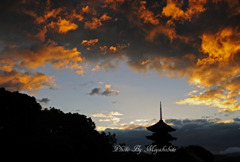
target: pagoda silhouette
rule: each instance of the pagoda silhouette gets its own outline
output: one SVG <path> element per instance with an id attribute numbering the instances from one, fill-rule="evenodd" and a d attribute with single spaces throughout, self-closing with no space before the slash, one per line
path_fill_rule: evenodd
<path id="1" fill-rule="evenodd" d="M 162 110 L 161 101 L 160 104 L 160 120 L 155 124 L 151 126 L 147 127 L 147 129 L 154 133 L 150 136 L 146 136 L 146 138 L 152 141 L 152 145 L 156 145 L 159 148 L 163 148 L 165 146 L 171 146 L 170 140 L 171 141 L 178 139 L 169 134 L 169 132 L 172 132 L 176 130 L 176 129 L 173 128 L 165 123 L 162 119 Z"/>

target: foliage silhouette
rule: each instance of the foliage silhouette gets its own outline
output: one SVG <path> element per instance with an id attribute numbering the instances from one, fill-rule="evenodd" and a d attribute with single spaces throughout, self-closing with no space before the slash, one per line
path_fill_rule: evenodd
<path id="1" fill-rule="evenodd" d="M 18 161 L 22 160 L 27 161 L 83 161 L 84 158 L 90 161 L 98 159 L 98 161 L 109 160 L 113 148 L 112 146 L 116 141 L 115 135 L 100 133 L 94 129 L 96 128 L 94 121 L 84 115 L 82 115 L 75 113 L 65 113 L 58 109 L 54 108 L 46 109 L 42 110 L 41 105 L 37 102 L 35 98 L 27 95 L 16 92 L 9 92 L 2 88 L 0 90 L 0 134 L 1 152 L 2 158 L 9 159 L 6 161 Z"/>

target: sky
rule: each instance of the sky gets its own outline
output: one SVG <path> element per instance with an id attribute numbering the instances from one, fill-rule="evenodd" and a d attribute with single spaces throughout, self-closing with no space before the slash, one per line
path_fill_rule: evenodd
<path id="1" fill-rule="evenodd" d="M 84 114 L 92 118 L 96 124 L 98 130 L 113 129 L 130 129 L 153 124 L 159 120 L 159 102 L 162 101 L 163 111 L 163 119 L 168 120 L 202 119 L 219 123 L 235 123 L 238 119 L 240 107 L 239 101 L 240 89 L 240 2 L 232 0 L 146 0 L 88 0 L 84 1 L 76 0 L 6 0 L 0 2 L 0 86 L 12 91 L 18 91 L 35 96 L 43 108 L 56 107 L 63 111 Z"/>

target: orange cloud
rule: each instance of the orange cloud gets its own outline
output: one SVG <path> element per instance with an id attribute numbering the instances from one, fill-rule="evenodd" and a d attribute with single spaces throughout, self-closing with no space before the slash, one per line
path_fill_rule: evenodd
<path id="1" fill-rule="evenodd" d="M 181 7 L 184 4 L 180 1 L 172 0 L 167 0 L 167 5 L 163 8 L 162 13 L 164 16 L 171 17 L 172 20 L 186 20 L 191 21 L 192 17 L 201 13 L 205 11 L 205 9 L 204 5 L 205 5 L 207 1 L 205 0 L 189 0 L 188 3 L 188 7 L 186 11 L 182 10 Z"/>
<path id="2" fill-rule="evenodd" d="M 141 1 L 141 5 L 139 9 L 137 15 L 138 13 L 139 18 L 143 19 L 144 21 L 144 23 L 150 23 L 154 25 L 158 25 L 159 23 L 159 21 L 156 17 L 158 16 L 154 16 L 154 13 L 150 11 L 146 8 L 146 1 Z"/>
<path id="3" fill-rule="evenodd" d="M 34 36 L 43 42 L 45 41 L 45 39 L 47 31 L 47 27 L 45 26 L 44 25 L 43 29 L 40 30 L 39 33 L 38 33 Z"/>
<path id="4" fill-rule="evenodd" d="M 69 18 L 77 19 L 79 21 L 83 21 L 84 19 L 83 15 L 79 13 L 76 13 L 76 10 L 73 10 L 71 15 L 69 15 Z"/>
<path id="5" fill-rule="evenodd" d="M 90 11 L 88 4 L 87 6 L 83 7 L 82 10 L 83 13 L 89 13 Z"/>
<path id="6" fill-rule="evenodd" d="M 104 13 L 100 18 L 101 21 L 105 21 L 113 19 L 111 17 L 106 14 L 108 13 Z"/>
<path id="7" fill-rule="evenodd" d="M 101 65 L 97 65 L 93 68 L 92 69 L 91 71 L 96 72 L 94 71 L 99 71 L 101 67 L 99 66 Z"/>
<path id="8" fill-rule="evenodd" d="M 115 53 L 117 51 L 117 47 L 111 46 L 110 45 L 109 50 Z"/>
<path id="9" fill-rule="evenodd" d="M 93 16 L 92 21 L 89 21 L 85 22 L 85 26 L 84 24 L 85 29 L 93 29 L 91 30 L 96 29 L 101 26 L 102 26 L 101 20 L 95 17 L 94 18 Z"/>
<path id="10" fill-rule="evenodd" d="M 112 19 L 112 18 L 105 13 L 99 18 L 95 17 L 92 17 L 92 21 L 86 21 L 84 27 L 86 28 L 84 29 L 89 29 L 93 30 L 98 28 L 98 27 L 102 26 L 102 21 L 106 21 Z"/>
<path id="11" fill-rule="evenodd" d="M 55 29 L 58 33 L 62 34 L 66 34 L 68 31 L 77 29 L 78 27 L 78 25 L 72 22 L 76 19 L 79 21 L 83 21 L 84 19 L 83 15 L 82 14 L 87 12 L 88 8 L 86 7 L 87 8 L 83 8 L 81 12 L 80 10 L 80 13 L 77 13 L 76 9 L 72 10 L 69 14 L 66 8 L 59 8 L 50 10 L 48 9 L 45 11 L 43 16 L 38 16 L 34 11 L 28 10 L 24 10 L 24 13 L 31 16 L 35 18 L 35 23 L 38 25 L 44 25 L 42 29 L 42 26 L 39 30 L 39 33 L 36 34 L 35 37 L 42 41 L 45 41 L 45 36 L 48 31 L 48 28 L 53 29 Z M 51 20 L 51 22 L 48 21 Z M 61 18 L 64 17 L 63 19 Z M 58 20 L 57 22 L 55 21 Z"/>
<path id="12" fill-rule="evenodd" d="M 232 120 L 221 120 L 217 121 L 217 123 L 234 123 L 236 121 Z"/>
<path id="13" fill-rule="evenodd" d="M 106 89 L 110 89 L 111 87 L 111 85 L 110 84 L 106 84 L 105 87 Z"/>
<path id="14" fill-rule="evenodd" d="M 37 91 L 43 88 L 44 87 L 54 87 L 56 86 L 54 82 L 55 81 L 53 76 L 49 76 L 45 74 L 39 73 L 30 74 L 28 73 L 24 73 L 13 71 L 9 72 L 0 72 L 0 86 L 12 91 L 20 91 L 20 90 L 24 91 L 28 91 L 32 92 L 33 91 Z"/>
<path id="15" fill-rule="evenodd" d="M 118 9 L 118 5 L 122 4 L 122 2 L 123 4 L 125 0 L 104 0 L 104 3 L 103 8 L 106 8 L 108 5 L 111 9 L 116 10 Z"/>
<path id="16" fill-rule="evenodd" d="M 201 88 L 207 88 L 205 87 L 211 88 L 198 95 L 192 95 L 188 98 L 177 102 L 179 104 L 202 105 L 217 107 L 225 111 L 233 111 L 240 110 L 240 106 L 237 99 L 240 94 L 239 77 L 240 72 L 239 57 L 238 55 L 240 51 L 240 32 L 236 29 L 227 27 L 221 29 L 216 33 L 211 33 L 203 34 L 202 38 L 201 51 L 204 53 L 205 57 L 197 60 L 196 64 L 192 68 L 192 69 L 187 75 L 189 78 L 189 82 L 198 86 Z M 215 90 L 212 90 L 213 86 Z"/>
<path id="17" fill-rule="evenodd" d="M 61 68 L 72 69 L 78 69 L 79 67 L 79 62 L 80 64 L 83 60 L 83 59 L 80 54 L 82 53 L 78 52 L 76 48 L 70 49 L 72 50 L 66 49 L 62 46 L 56 46 L 58 45 L 54 42 L 49 42 L 47 46 L 44 46 L 36 51 L 26 51 L 26 53 L 25 55 L 21 55 L 21 61 L 22 59 L 21 66 L 27 67 L 31 69 L 34 69 L 40 66 L 42 66 L 48 63 L 54 64 L 53 65 L 53 67 L 57 69 Z"/>
<path id="18" fill-rule="evenodd" d="M 35 12 L 30 10 L 24 10 L 23 12 L 28 15 L 33 16 L 31 17 L 35 18 L 35 23 L 38 25 L 42 25 L 44 24 L 43 28 L 40 28 L 38 33 L 34 35 L 36 36 L 35 37 L 42 41 L 45 41 L 46 33 L 48 32 L 48 28 L 56 29 L 58 32 L 64 34 L 70 30 L 73 30 L 77 28 L 76 24 L 74 24 L 64 19 L 62 20 L 61 21 L 61 17 L 58 16 L 65 11 L 61 8 L 60 8 L 49 10 L 48 7 L 46 11 L 45 11 L 43 16 L 37 16 L 39 15 Z M 60 19 L 56 22 L 51 21 L 51 23 L 49 23 L 48 19 L 58 19 L 56 18 Z M 78 17 L 76 17 L 76 12 L 73 12 L 72 17 L 76 18 L 80 18 Z M 67 27 L 68 26 L 70 27 Z"/>
<path id="19" fill-rule="evenodd" d="M 138 3 L 133 3 L 133 14 L 129 16 L 131 22 L 137 23 L 135 24 L 141 27 L 140 28 L 144 31 L 146 35 L 145 38 L 147 41 L 154 42 L 155 38 L 159 35 L 162 34 L 168 37 L 171 41 L 176 38 L 178 38 L 178 36 L 176 33 L 175 27 L 170 24 L 164 23 L 164 21 L 160 23 L 160 18 L 163 16 L 160 14 L 155 15 L 155 13 L 148 9 L 147 6 L 147 2 L 145 1 L 141 1 Z M 152 24 L 152 26 L 146 26 L 146 24 Z M 138 19 L 140 20 L 136 20 L 136 16 Z M 141 22 L 142 20 L 143 22 L 143 23 Z"/>
<path id="20" fill-rule="evenodd" d="M 216 64 L 214 63 L 222 64 L 226 63 L 232 60 L 236 54 L 240 51 L 240 40 L 234 38 L 240 38 L 240 32 L 238 32 L 235 28 L 235 30 L 231 28 L 225 28 L 214 34 L 203 34 L 202 39 L 202 46 L 201 44 L 202 50 L 203 52 L 208 55 L 208 57 L 204 59 L 199 59 L 197 64 L 199 65 L 206 64 Z"/>
<path id="21" fill-rule="evenodd" d="M 238 75 L 240 72 L 240 68 L 236 61 L 237 59 L 237 55 L 240 50 L 240 32 L 237 31 L 237 29 L 229 28 L 225 28 L 214 34 L 203 34 L 202 39 L 201 49 L 207 57 L 198 60 L 193 74 L 191 74 L 190 78 L 193 84 L 204 86 L 210 86 L 227 81 L 228 79 Z"/>
<path id="22" fill-rule="evenodd" d="M 56 18 L 58 14 L 59 15 L 63 10 L 60 8 L 56 9 L 54 9 L 50 11 L 47 10 L 43 16 L 38 17 L 34 16 L 36 19 L 35 21 L 39 24 L 46 22 L 49 18 Z"/>
<path id="23" fill-rule="evenodd" d="M 48 19 L 53 18 L 57 18 L 57 16 L 64 10 L 60 8 L 56 8 L 58 9 L 46 10 L 43 15 L 44 16 L 37 16 L 39 15 L 35 12 L 31 10 L 24 10 L 23 12 L 26 14 L 35 18 L 35 23 L 40 24 L 45 23 Z"/>
<path id="24" fill-rule="evenodd" d="M 239 77 L 235 77 L 235 78 L 223 84 L 221 87 L 223 87 L 232 92 L 232 93 L 236 93 L 236 91 L 239 96 L 240 94 L 239 89 L 240 91 L 240 78 Z"/>
<path id="25" fill-rule="evenodd" d="M 144 65 L 151 61 L 149 58 L 148 60 L 143 61 L 142 60 L 141 65 Z"/>
<path id="26" fill-rule="evenodd" d="M 81 57 L 81 53 L 77 50 L 77 48 L 70 49 L 66 49 L 66 48 L 62 46 L 58 46 L 56 42 L 50 41 L 48 43 L 32 50 L 27 49 L 25 50 L 20 50 L 16 48 L 7 50 L 1 55 L 4 56 L 10 53 L 11 57 L 6 58 L 8 59 L 1 58 L 0 65 L 0 67 L 5 69 L 5 70 L 9 71 L 18 67 L 30 69 L 36 69 L 41 66 L 45 66 L 47 64 L 52 64 L 52 66 L 56 69 L 66 69 L 75 70 L 77 74 L 78 73 L 83 70 L 83 67 L 79 64 L 83 62 L 84 59 L 85 58 Z M 11 65 L 12 66 L 7 66 L 7 65 Z"/>
<path id="27" fill-rule="evenodd" d="M 69 21 L 65 19 L 61 19 L 61 16 L 58 21 L 59 22 L 53 22 L 53 21 L 47 26 L 53 29 L 56 29 L 58 33 L 62 34 L 66 34 L 68 31 L 77 29 L 78 27 L 78 25 Z"/>
<path id="28" fill-rule="evenodd" d="M 107 53 L 108 48 L 105 44 L 105 46 L 101 46 L 99 47 L 101 51 L 105 54 Z"/>
<path id="29" fill-rule="evenodd" d="M 180 58 L 174 57 L 160 57 L 156 56 L 147 60 L 146 59 L 146 64 L 144 61 L 140 60 L 138 62 L 132 61 L 127 62 L 127 65 L 130 66 L 133 71 L 142 72 L 145 74 L 148 71 L 155 71 L 159 73 L 159 75 L 165 75 L 169 77 L 177 78 L 181 77 L 181 78 L 189 76 L 190 73 L 191 75 L 192 69 L 193 67 L 188 64 L 192 61 L 189 58 L 184 56 Z M 187 65 L 187 67 L 185 67 L 182 65 Z"/>
<path id="30" fill-rule="evenodd" d="M 54 41 L 48 41 L 47 44 L 37 47 L 31 49 L 20 49 L 16 46 L 7 48 L 1 52 L 0 63 L 0 86 L 1 86 L 13 91 L 15 90 L 36 91 L 41 89 L 45 87 L 54 87 L 56 86 L 54 82 L 55 81 L 53 76 L 49 76 L 45 74 L 39 73 L 35 73 L 31 74 L 30 72 L 26 73 L 22 72 L 23 71 L 29 71 L 45 65 L 50 64 L 56 69 L 67 69 L 74 70 L 76 74 L 80 75 L 84 75 L 84 68 L 81 64 L 85 60 L 81 57 L 81 53 L 75 48 L 71 49 L 67 49 L 62 46 L 58 46 Z M 21 68 L 21 72 L 16 71 Z"/>
<path id="31" fill-rule="evenodd" d="M 228 98 L 224 90 L 218 89 L 214 89 L 216 90 L 209 89 L 198 95 L 193 95 L 188 98 L 181 100 L 175 103 L 180 104 L 199 105 L 205 105 L 219 108 L 224 111 L 233 111 L 240 110 L 240 106 L 236 98 Z"/>
<path id="32" fill-rule="evenodd" d="M 177 2 L 176 2 L 172 0 L 168 0 L 167 2 L 167 6 L 163 8 L 162 14 L 169 17 L 171 16 L 173 19 L 178 19 L 183 17 L 184 18 L 185 18 L 185 14 L 184 11 L 177 6 Z"/>
<path id="33" fill-rule="evenodd" d="M 147 33 L 146 40 L 153 42 L 156 36 L 159 36 L 157 35 L 162 34 L 166 36 L 172 41 L 174 41 L 172 40 L 178 37 L 176 33 L 175 28 L 170 26 L 164 25 L 159 25 L 155 27 Z"/>
<path id="34" fill-rule="evenodd" d="M 178 35 L 175 28 L 175 24 L 172 20 L 191 20 L 191 18 L 195 15 L 197 15 L 202 12 L 205 11 L 204 5 L 206 2 L 206 0 L 202 0 L 198 1 L 194 0 L 189 0 L 188 7 L 187 11 L 182 10 L 181 7 L 182 6 L 184 2 L 183 1 L 169 0 L 168 0 L 166 6 L 162 8 L 163 11 L 159 13 L 159 12 L 155 13 L 148 8 L 153 8 L 157 6 L 159 4 L 153 5 L 147 5 L 147 1 L 141 1 L 138 3 L 133 3 L 132 7 L 134 11 L 133 10 L 133 14 L 129 16 L 131 22 L 133 22 L 137 24 L 144 31 L 146 35 L 145 38 L 147 41 L 154 42 L 155 38 L 160 35 L 164 35 L 168 37 L 171 41 L 171 42 L 175 39 L 179 39 L 185 42 L 188 42 L 191 38 L 184 36 Z M 136 20 L 135 15 L 139 19 L 144 21 L 140 24 L 139 20 Z M 171 19 L 167 21 L 167 17 L 171 17 Z M 146 25 L 144 24 L 152 24 L 152 26 Z"/>
<path id="35" fill-rule="evenodd" d="M 0 58 L 0 70 L 4 71 L 5 72 L 10 72 L 14 70 L 14 66 L 17 64 L 16 61 L 10 58 Z M 2 52 L 1 55 L 4 55 Z"/>
<path id="36" fill-rule="evenodd" d="M 99 40 L 100 39 L 92 39 L 88 40 L 83 40 L 81 44 L 85 46 L 88 45 L 88 46 L 92 46 L 96 44 Z"/>
<path id="37" fill-rule="evenodd" d="M 107 54 L 108 51 L 115 53 L 116 53 L 119 46 L 120 50 L 121 49 L 125 48 L 125 46 L 122 46 L 118 45 L 118 47 L 113 46 L 107 47 L 109 46 L 104 45 L 106 46 L 100 46 L 99 48 L 102 52 L 103 54 Z"/>

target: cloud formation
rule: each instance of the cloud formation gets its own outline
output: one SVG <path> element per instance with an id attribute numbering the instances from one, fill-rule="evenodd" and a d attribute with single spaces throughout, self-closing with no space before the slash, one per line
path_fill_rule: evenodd
<path id="1" fill-rule="evenodd" d="M 192 17 L 201 13 L 205 11 L 205 7 L 204 6 L 207 2 L 207 0 L 198 0 L 200 1 L 190 0 L 188 2 L 188 7 L 184 7 L 184 3 L 179 3 L 178 1 L 174 0 L 168 0 L 167 3 L 167 5 L 163 8 L 162 13 L 164 15 L 171 18 L 168 23 L 173 23 L 173 20 L 177 20 L 186 21 L 186 20 L 191 21 Z M 185 10 L 184 12 L 183 7 Z"/>
<path id="2" fill-rule="evenodd" d="M 103 25 L 102 22 L 105 21 L 113 19 L 111 17 L 106 14 L 108 13 L 104 13 L 100 18 L 94 17 L 93 16 L 91 21 L 86 21 L 84 27 L 86 28 L 84 29 L 89 29 L 93 30 L 98 28 Z"/>
<path id="3" fill-rule="evenodd" d="M 100 93 L 101 89 L 102 88 L 95 88 L 91 90 L 91 94 L 90 92 L 89 95 L 102 94 Z"/>
<path id="4" fill-rule="evenodd" d="M 106 84 L 105 86 L 105 90 L 103 91 L 101 91 L 102 88 L 101 87 L 92 89 L 90 93 L 88 94 L 91 95 L 100 95 L 104 96 L 117 95 L 121 92 L 117 90 L 113 90 L 109 89 L 111 88 L 111 85 L 110 84 Z"/>
<path id="5" fill-rule="evenodd" d="M 99 121 L 102 122 L 113 122 L 114 126 L 115 125 L 120 122 L 121 118 L 122 120 L 121 116 L 123 116 L 123 114 L 119 112 L 115 111 L 111 111 L 113 112 L 104 113 L 100 113 L 92 114 L 91 116 L 95 118 L 99 118 Z"/>
<path id="6" fill-rule="evenodd" d="M 5 87 L 10 90 L 13 91 L 21 91 L 19 90 L 28 91 L 37 91 L 41 89 L 46 86 L 47 87 L 53 88 L 57 86 L 55 84 L 54 82 L 55 80 L 53 76 L 49 76 L 45 74 L 41 73 L 24 73 L 13 71 L 8 72 L 4 71 L 0 71 L 0 87 Z"/>
<path id="7" fill-rule="evenodd" d="M 76 24 L 69 21 L 69 20 L 58 18 L 60 19 L 56 22 L 52 22 L 47 26 L 49 27 L 56 30 L 58 33 L 62 34 L 66 34 L 68 31 L 77 29 L 78 28 L 78 24 L 77 26 Z"/>
<path id="8" fill-rule="evenodd" d="M 184 1 L 170 0 L 161 1 L 153 0 L 92 0 L 82 1 L 64 0 L 60 1 L 54 0 L 40 1 L 12 0 L 11 2 L 3 1 L 0 7 L 1 22 L 0 33 L 0 68 L 2 77 L 9 77 L 10 73 L 20 73 L 33 77 L 38 68 L 49 64 L 55 69 L 66 69 L 74 71 L 77 75 L 83 75 L 89 69 L 96 72 L 102 69 L 108 71 L 117 67 L 124 61 L 133 71 L 144 73 L 154 71 L 163 76 L 186 79 L 190 84 L 199 88 L 199 92 L 191 95 L 187 98 L 176 103 L 183 104 L 205 105 L 217 107 L 222 111 L 238 111 L 240 105 L 238 101 L 240 87 L 238 85 L 240 70 L 240 59 L 239 55 L 240 49 L 240 24 L 239 20 L 240 10 L 240 2 L 224 0 L 188 0 Z M 54 86 L 54 76 L 48 76 L 44 74 L 48 81 L 39 80 L 36 84 L 20 81 L 15 84 L 16 88 L 9 86 L 13 90 L 37 90 Z M 106 89 L 104 94 L 117 94 L 117 92 Z M 15 85 L 9 80 L 1 85 Z M 18 74 L 15 80 L 20 80 Z"/>
<path id="9" fill-rule="evenodd" d="M 88 46 L 92 46 L 96 44 L 99 40 L 97 39 L 92 39 L 88 40 L 83 40 L 81 44 L 85 46 L 88 45 Z"/>
<path id="10" fill-rule="evenodd" d="M 38 102 L 47 104 L 51 101 L 50 100 L 49 98 L 41 98 L 43 99 L 39 99 Z"/>

